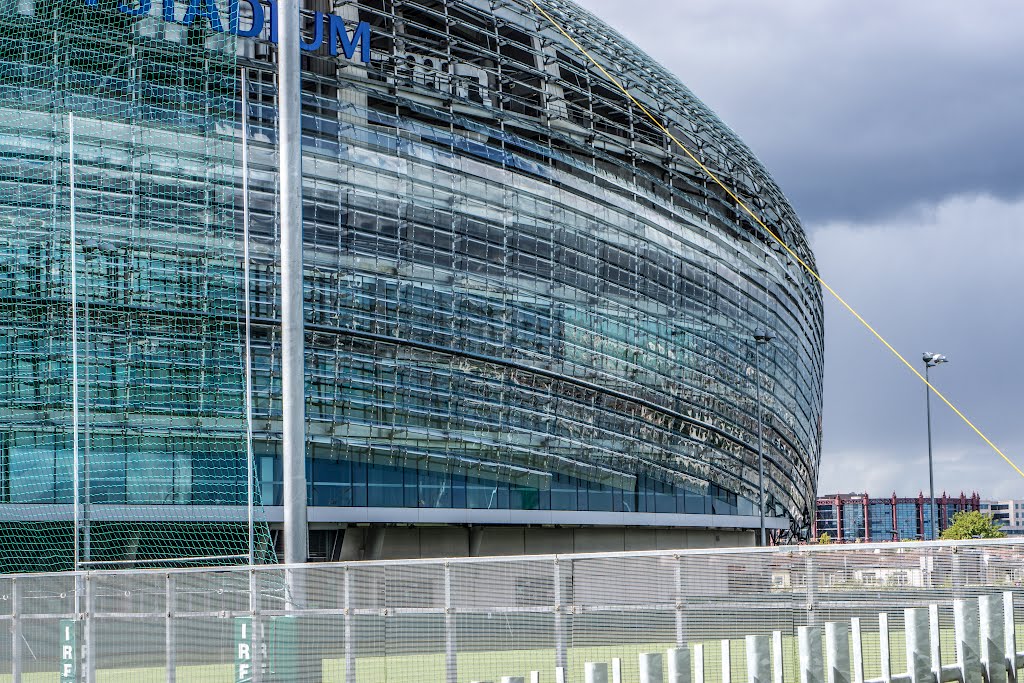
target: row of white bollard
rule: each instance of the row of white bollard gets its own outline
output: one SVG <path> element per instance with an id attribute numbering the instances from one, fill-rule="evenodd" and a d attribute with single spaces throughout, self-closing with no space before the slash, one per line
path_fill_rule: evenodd
<path id="1" fill-rule="evenodd" d="M 827 622 L 824 626 L 824 649 L 822 645 L 823 630 L 818 626 L 800 626 L 797 630 L 799 683 L 1015 683 L 1024 683 L 1016 674 L 1024 665 L 1024 652 L 1017 652 L 1012 592 L 988 595 L 975 599 L 953 600 L 956 663 L 943 666 L 938 606 L 904 609 L 904 634 L 906 646 L 906 673 L 893 674 L 890 659 L 891 646 L 888 614 L 878 614 L 879 653 L 881 677 L 865 680 L 862 620 L 855 617 L 848 622 Z M 705 678 L 703 644 L 695 644 L 692 656 L 686 644 L 663 652 L 639 654 L 639 683 L 709 683 Z M 770 635 L 749 635 L 745 637 L 747 683 L 784 683 L 783 640 L 780 630 Z M 586 662 L 584 669 L 584 683 L 623 683 L 621 659 L 612 659 L 611 667 L 605 662 Z M 731 640 L 721 640 L 721 683 L 732 683 Z M 555 673 L 555 683 L 566 683 L 565 668 L 557 667 Z M 500 683 L 526 683 L 525 677 L 505 676 Z M 529 683 L 541 683 L 541 673 L 533 670 L 529 676 Z"/>

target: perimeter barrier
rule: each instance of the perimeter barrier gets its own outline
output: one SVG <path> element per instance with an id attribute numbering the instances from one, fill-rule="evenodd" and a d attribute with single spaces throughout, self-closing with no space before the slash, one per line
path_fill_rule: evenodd
<path id="1" fill-rule="evenodd" d="M 102 571 L 0 576 L 0 617 L 11 637 L 0 639 L 0 681 L 217 683 L 317 681 L 331 682 L 652 683 L 852 683 L 1015 682 L 1024 661 L 1023 541 L 921 543 L 528 556 L 195 569 Z"/>

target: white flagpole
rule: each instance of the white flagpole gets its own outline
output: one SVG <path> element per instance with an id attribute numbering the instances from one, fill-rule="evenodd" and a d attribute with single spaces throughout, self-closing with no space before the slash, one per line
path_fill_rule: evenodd
<path id="1" fill-rule="evenodd" d="M 254 491 L 253 414 L 250 288 L 250 244 L 249 163 L 248 86 L 247 69 L 243 66 L 241 73 L 242 145 L 243 256 L 245 325 L 245 399 L 246 443 L 247 499 L 248 562 L 251 567 L 255 561 L 254 540 Z"/>
<path id="2" fill-rule="evenodd" d="M 69 131 L 69 178 L 70 200 L 70 274 L 72 371 L 73 488 L 74 524 L 74 570 L 78 571 L 80 567 L 80 555 L 79 540 L 81 520 L 80 515 L 79 458 L 79 411 L 77 315 L 77 246 L 76 223 L 76 184 L 74 148 L 75 144 L 74 131 L 74 114 L 68 113 Z"/>

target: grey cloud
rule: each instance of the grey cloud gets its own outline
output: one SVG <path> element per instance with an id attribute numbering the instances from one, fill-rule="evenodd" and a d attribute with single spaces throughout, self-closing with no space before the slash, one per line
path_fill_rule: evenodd
<path id="1" fill-rule="evenodd" d="M 984 192 L 1008 199 L 1024 194 L 1024 44 L 1020 37 L 1024 5 L 1016 0 L 994 0 L 979 4 L 945 0 L 896 3 L 788 0 L 726 0 L 719 2 L 681 3 L 670 0 L 645 0 L 642 12 L 620 0 L 585 0 L 581 2 L 671 69 L 757 152 L 807 221 L 816 222 L 833 218 L 870 219 L 961 192 Z"/>
<path id="2" fill-rule="evenodd" d="M 1024 287 L 1024 200 L 1009 202 L 986 196 L 961 196 L 890 219 L 867 223 L 834 222 L 815 229 L 812 241 L 823 276 L 919 370 L 923 350 L 945 353 L 952 361 L 932 372 L 933 383 L 1008 455 L 1024 469 L 1024 436 L 1020 428 L 1024 405 L 1024 359 L 1020 351 L 1024 330 L 1018 298 Z M 827 323 L 824 443 L 820 489 L 859 489 L 906 494 L 927 488 L 924 385 L 830 297 L 826 302 Z M 948 408 L 932 398 L 938 490 L 977 489 L 985 495 L 1024 496 L 1024 481 Z"/>

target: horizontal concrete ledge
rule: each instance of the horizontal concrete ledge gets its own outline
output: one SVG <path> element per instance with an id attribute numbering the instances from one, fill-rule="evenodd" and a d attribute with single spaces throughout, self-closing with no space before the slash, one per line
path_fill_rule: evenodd
<path id="1" fill-rule="evenodd" d="M 309 523 L 364 523 L 531 525 L 631 526 L 712 528 L 731 529 L 759 529 L 759 518 L 755 516 L 709 515 L 697 514 L 514 510 L 420 508 L 309 507 L 308 512 Z M 283 523 L 283 507 L 265 507 L 266 520 L 272 523 Z M 765 524 L 768 529 L 787 529 L 790 521 L 779 518 L 765 518 Z"/>
<path id="2" fill-rule="evenodd" d="M 423 508 L 318 507 L 309 507 L 308 512 L 309 523 L 467 524 L 507 525 L 632 526 L 737 529 L 759 529 L 759 518 L 755 516 L 650 513 Z M 130 521 L 135 522 L 182 522 L 193 521 L 246 523 L 248 510 L 243 506 L 191 505 L 119 505 L 93 504 L 89 510 L 88 518 L 96 522 Z M 1 504 L 0 509 L 0 522 L 71 522 L 74 518 L 73 506 L 69 504 Z M 271 506 L 256 510 L 255 519 L 272 523 L 283 523 L 283 507 Z M 769 517 L 764 521 L 768 529 L 786 529 L 790 525 L 786 519 Z"/>

